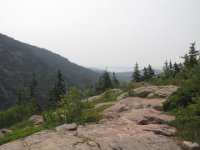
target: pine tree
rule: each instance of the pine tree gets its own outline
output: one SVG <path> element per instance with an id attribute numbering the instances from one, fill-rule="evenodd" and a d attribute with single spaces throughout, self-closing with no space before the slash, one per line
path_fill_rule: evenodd
<path id="1" fill-rule="evenodd" d="M 191 44 L 188 54 L 186 54 L 182 57 L 180 57 L 184 59 L 184 63 L 183 63 L 186 68 L 189 69 L 193 68 L 194 66 L 198 64 L 198 59 L 199 53 L 196 49 L 195 47 L 195 43 L 196 42 L 192 43 Z"/>
<path id="2" fill-rule="evenodd" d="M 35 100 L 36 96 L 36 87 L 38 83 L 37 83 L 34 72 L 32 75 L 32 79 L 29 89 L 29 93 L 30 91 L 29 96 L 29 100 Z"/>
<path id="3" fill-rule="evenodd" d="M 132 77 L 133 79 L 132 80 L 136 82 L 140 82 L 141 81 L 141 77 L 139 69 L 139 66 L 137 62 L 134 68 L 134 71 Z"/>
<path id="4" fill-rule="evenodd" d="M 57 78 L 54 84 L 54 85 L 53 89 L 49 91 L 49 99 L 50 105 L 51 107 L 55 107 L 60 99 L 63 97 L 66 92 L 64 80 L 63 81 L 62 75 L 59 69 L 57 73 Z"/>
<path id="5" fill-rule="evenodd" d="M 100 76 L 96 89 L 97 91 L 102 92 L 106 90 L 107 89 L 112 88 L 112 82 L 110 78 L 109 71 L 108 73 L 107 68 L 101 76 Z"/>
<path id="6" fill-rule="evenodd" d="M 178 64 L 175 62 L 173 66 L 173 76 L 174 78 L 179 71 L 180 73 L 180 68 Z"/>
<path id="7" fill-rule="evenodd" d="M 112 81 L 113 88 L 114 87 L 118 87 L 119 85 L 119 81 L 117 80 L 115 72 L 113 72 Z"/>
<path id="8" fill-rule="evenodd" d="M 168 64 L 167 59 L 166 62 L 164 64 L 163 70 L 164 74 L 164 78 L 169 78 L 171 74 L 170 68 Z"/>
<path id="9" fill-rule="evenodd" d="M 153 69 L 149 63 L 147 70 L 148 74 L 148 79 L 152 79 L 154 77 L 155 73 Z"/>
<path id="10" fill-rule="evenodd" d="M 24 100 L 23 96 L 22 95 L 22 91 L 19 89 L 17 89 L 16 96 L 16 104 L 19 105 L 23 104 Z"/>
<path id="11" fill-rule="evenodd" d="M 31 113 L 40 112 L 41 112 L 41 108 L 36 98 L 37 94 L 37 89 L 36 88 L 38 84 L 38 83 L 35 77 L 35 75 L 33 72 L 32 76 L 32 80 L 29 87 L 29 100 L 28 98 L 30 105 L 31 103 L 32 108 L 31 108 L 33 112 Z"/>
<path id="12" fill-rule="evenodd" d="M 190 47 L 189 54 L 189 63 L 191 68 L 195 66 L 198 62 L 197 58 L 199 54 L 200 53 L 196 50 L 195 45 L 195 41 L 193 44 L 192 42 Z"/>
<path id="13" fill-rule="evenodd" d="M 148 77 L 148 72 L 146 67 L 144 67 L 143 71 L 143 75 L 142 80 L 146 81 L 147 79 L 148 81 L 149 75 Z"/>
<path id="14" fill-rule="evenodd" d="M 186 54 L 182 57 L 180 57 L 184 59 L 184 63 L 183 61 L 184 67 L 185 67 L 189 69 L 190 67 L 190 62 L 188 54 Z"/>

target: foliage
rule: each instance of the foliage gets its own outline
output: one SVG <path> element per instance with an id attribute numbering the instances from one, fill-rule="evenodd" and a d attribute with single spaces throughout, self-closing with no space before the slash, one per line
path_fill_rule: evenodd
<path id="1" fill-rule="evenodd" d="M 82 98 L 81 95 L 82 95 L 80 90 L 76 89 L 77 88 L 72 88 L 69 92 L 64 95 L 63 98 L 60 99 L 60 101 L 58 101 L 58 106 L 55 110 L 53 109 L 47 110 L 49 111 L 44 112 L 43 116 L 45 121 L 45 123 L 50 124 L 55 123 L 53 124 L 62 123 L 69 123 L 73 122 L 79 117 L 80 117 L 82 110 L 82 104 L 80 100 Z"/>
<path id="2" fill-rule="evenodd" d="M 27 103 L 19 105 L 15 105 L 11 107 L 5 111 L 0 112 L 0 128 L 3 128 L 8 127 L 12 125 L 22 121 L 23 120 L 28 118 L 36 112 L 37 112 L 37 109 L 33 103 L 29 102 L 27 102 Z"/>
<path id="3" fill-rule="evenodd" d="M 163 78 L 163 75 L 155 80 L 158 84 L 158 80 L 161 84 L 164 82 L 169 84 L 173 83 L 179 85 L 180 87 L 176 92 L 172 94 L 170 98 L 164 104 L 163 109 L 176 116 L 176 120 L 169 124 L 174 126 L 178 129 L 177 136 L 182 139 L 191 141 L 200 142 L 200 88 L 200 64 L 198 60 L 199 59 L 198 52 L 195 48 L 195 43 L 192 43 L 189 52 L 183 57 L 184 59 L 183 65 L 180 65 L 174 64 L 174 75 L 167 78 Z"/>
<path id="4" fill-rule="evenodd" d="M 98 92 L 102 92 L 108 89 L 112 88 L 112 82 L 110 78 L 110 74 L 106 69 L 102 75 L 101 75 L 97 84 L 96 89 Z"/>
<path id="5" fill-rule="evenodd" d="M 134 71 L 132 77 L 132 81 L 139 82 L 141 81 L 141 75 L 139 70 L 139 66 L 138 63 L 136 63 L 134 69 Z"/>
<path id="6" fill-rule="evenodd" d="M 118 88 L 119 86 L 119 81 L 118 81 L 116 76 L 115 73 L 116 72 L 113 72 L 112 79 L 112 85 L 114 88 Z"/>
<path id="7" fill-rule="evenodd" d="M 57 73 L 57 78 L 54 84 L 54 85 L 53 89 L 49 91 L 49 97 L 50 107 L 56 107 L 58 105 L 58 101 L 63 97 L 66 92 L 65 84 L 63 78 L 62 79 L 62 75 L 59 69 Z"/>
<path id="8" fill-rule="evenodd" d="M 0 145 L 1 145 L 8 142 L 21 138 L 23 138 L 27 136 L 32 135 L 34 133 L 41 131 L 45 129 L 49 129 L 45 126 L 27 126 L 29 127 L 22 128 L 12 132 L 12 133 L 7 134 L 5 137 L 1 137 L 0 140 Z"/>

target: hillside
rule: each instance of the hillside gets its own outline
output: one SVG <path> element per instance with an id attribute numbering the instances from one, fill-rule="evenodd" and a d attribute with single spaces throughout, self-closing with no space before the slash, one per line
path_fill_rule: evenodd
<path id="1" fill-rule="evenodd" d="M 20 42 L 12 38 L 6 36 L 0 33 L 0 75 L 1 73 L 0 80 L 0 109 L 6 107 L 15 102 L 16 98 L 16 93 L 17 89 L 21 89 L 26 90 L 30 83 L 32 78 L 32 74 L 34 73 L 38 82 L 38 99 L 40 104 L 44 105 L 47 98 L 47 92 L 52 86 L 56 77 L 56 73 L 59 68 L 61 72 L 66 83 L 67 87 L 77 86 L 78 87 L 82 87 L 85 81 L 87 81 L 93 84 L 98 80 L 99 74 L 91 70 L 78 65 L 71 62 L 67 59 L 49 51 L 45 49 L 34 46 Z"/>

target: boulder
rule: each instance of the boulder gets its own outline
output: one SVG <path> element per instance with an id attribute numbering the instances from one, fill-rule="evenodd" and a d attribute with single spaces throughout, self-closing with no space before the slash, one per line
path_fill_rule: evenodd
<path id="1" fill-rule="evenodd" d="M 199 144 L 197 143 L 190 142 L 188 141 L 184 141 L 182 145 L 183 145 L 183 147 L 187 148 L 189 150 L 199 150 L 200 148 Z"/>
<path id="2" fill-rule="evenodd" d="M 149 120 L 145 118 L 138 120 L 137 123 L 139 125 L 145 125 L 149 124 Z"/>
<path id="3" fill-rule="evenodd" d="M 117 99 L 118 101 L 123 99 L 127 97 L 128 93 L 129 92 L 126 92 L 117 97 Z"/>
<path id="4" fill-rule="evenodd" d="M 43 116 L 38 115 L 34 115 L 30 117 L 29 120 L 33 125 L 37 125 L 44 124 Z"/>
<path id="5" fill-rule="evenodd" d="M 56 131 L 73 131 L 77 130 L 77 126 L 78 128 L 77 124 L 73 123 L 71 124 L 64 124 L 60 126 L 56 127 Z"/>
<path id="6" fill-rule="evenodd" d="M 0 132 L 0 137 L 3 137 L 7 134 L 12 133 L 12 130 L 5 129 L 1 129 Z"/>

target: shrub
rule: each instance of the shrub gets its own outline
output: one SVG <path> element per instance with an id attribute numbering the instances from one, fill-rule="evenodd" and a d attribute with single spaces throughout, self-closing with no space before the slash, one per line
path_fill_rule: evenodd
<path id="1" fill-rule="evenodd" d="M 58 103 L 58 108 L 55 110 L 49 110 L 43 113 L 43 115 L 45 122 L 51 124 L 51 123 L 55 124 L 66 123 L 70 123 L 74 121 L 79 117 L 80 117 L 82 112 L 83 106 L 80 100 L 81 98 L 81 91 L 75 88 L 74 88 L 71 90 L 66 94 L 63 97 Z"/>

